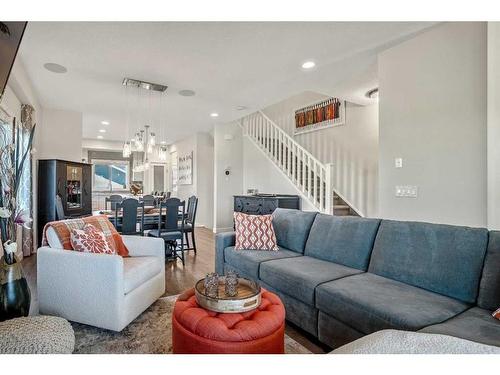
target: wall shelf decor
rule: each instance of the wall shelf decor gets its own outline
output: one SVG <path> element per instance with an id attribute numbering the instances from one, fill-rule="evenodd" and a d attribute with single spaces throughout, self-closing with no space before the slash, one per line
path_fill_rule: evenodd
<path id="1" fill-rule="evenodd" d="M 294 133 L 295 135 L 328 128 L 330 127 L 344 125 L 345 123 L 345 111 L 346 103 L 337 98 L 329 98 L 329 99 L 313 104 L 295 111 L 295 129 Z"/>

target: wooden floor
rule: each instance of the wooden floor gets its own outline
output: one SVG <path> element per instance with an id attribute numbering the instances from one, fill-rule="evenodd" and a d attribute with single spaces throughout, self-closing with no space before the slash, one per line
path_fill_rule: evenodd
<path id="1" fill-rule="evenodd" d="M 166 287 L 165 296 L 176 295 L 181 293 L 187 289 L 192 288 L 197 281 L 202 278 L 208 273 L 213 272 L 215 268 L 215 256 L 214 235 L 211 230 L 204 228 L 197 228 L 196 233 L 197 255 L 192 251 L 186 252 L 185 266 L 182 266 L 181 260 L 166 262 Z M 324 353 L 326 348 L 323 346 L 313 337 L 294 326 L 287 324 L 286 333 L 295 340 L 300 343 L 314 353 Z M 36 286 L 36 255 L 23 259 L 23 266 L 32 294 L 32 299 L 31 314 L 38 314 L 38 308 Z"/>

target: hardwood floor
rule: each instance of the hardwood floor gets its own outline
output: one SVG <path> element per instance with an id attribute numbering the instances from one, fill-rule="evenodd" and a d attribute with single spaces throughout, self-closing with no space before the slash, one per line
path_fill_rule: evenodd
<path id="1" fill-rule="evenodd" d="M 215 265 L 215 256 L 214 235 L 211 230 L 204 228 L 196 228 L 197 255 L 192 250 L 185 253 L 185 267 L 179 260 L 166 263 L 166 287 L 165 296 L 175 295 L 181 293 L 187 289 L 192 288 L 197 281 L 202 278 L 208 273 L 214 271 Z M 286 329 L 286 333 L 313 353 L 324 353 L 328 350 L 313 337 L 291 324 L 287 324 Z M 36 287 L 36 255 L 23 259 L 23 268 L 31 290 L 32 298 L 31 314 L 38 314 L 38 307 Z"/>

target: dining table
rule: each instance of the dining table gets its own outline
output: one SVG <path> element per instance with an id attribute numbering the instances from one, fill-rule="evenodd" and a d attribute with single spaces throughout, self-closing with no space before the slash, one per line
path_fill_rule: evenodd
<path id="1" fill-rule="evenodd" d="M 145 206 L 144 209 L 145 210 L 144 217 L 144 229 L 156 229 L 158 226 L 158 218 L 160 209 L 154 206 Z M 113 210 L 94 210 L 92 213 L 93 216 L 101 215 L 105 215 L 115 226 L 120 225 L 122 220 L 122 210 L 120 209 L 117 213 Z M 140 223 L 142 215 L 142 207 L 138 207 L 137 216 L 137 222 Z M 167 210 L 165 207 L 162 211 L 162 221 L 163 223 L 166 215 Z M 179 220 L 182 220 L 182 212 L 179 212 Z M 115 218 L 118 221 L 115 224 Z M 187 213 L 183 216 L 186 217 Z"/>

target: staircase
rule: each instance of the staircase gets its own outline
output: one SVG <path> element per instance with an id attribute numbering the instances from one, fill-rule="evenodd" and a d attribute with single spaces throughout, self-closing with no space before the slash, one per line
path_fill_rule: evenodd
<path id="1" fill-rule="evenodd" d="M 243 118 L 240 123 L 244 133 L 281 171 L 295 186 L 304 198 L 308 200 L 320 212 L 342 216 L 349 215 L 360 215 L 333 189 L 333 164 L 325 164 L 321 162 L 278 126 L 262 112 L 258 111 Z"/>

